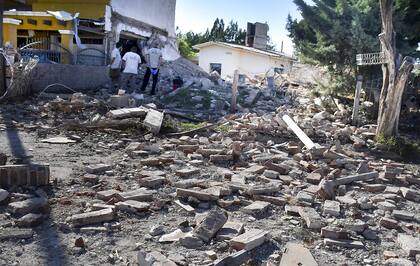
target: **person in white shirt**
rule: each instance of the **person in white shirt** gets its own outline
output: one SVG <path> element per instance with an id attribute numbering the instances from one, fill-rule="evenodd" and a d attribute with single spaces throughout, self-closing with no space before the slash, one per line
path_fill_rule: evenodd
<path id="1" fill-rule="evenodd" d="M 121 43 L 117 43 L 111 53 L 111 60 L 109 74 L 111 79 L 112 85 L 113 88 L 118 90 L 119 85 L 120 87 L 120 81 L 121 61 L 121 56 L 120 51 L 121 47 Z"/>
<path id="2" fill-rule="evenodd" d="M 143 83 L 141 89 L 141 91 L 145 91 L 149 81 L 150 75 L 152 75 L 153 81 L 152 86 L 151 95 L 154 95 L 158 79 L 159 69 L 160 66 L 162 62 L 162 53 L 157 44 L 154 44 L 152 48 L 149 49 L 145 52 L 147 64 L 148 64 L 147 69 L 145 75 L 143 79 Z"/>
<path id="3" fill-rule="evenodd" d="M 141 57 L 135 52 L 137 52 L 137 48 L 136 46 L 132 46 L 130 50 L 130 52 L 128 52 L 123 56 L 122 60 L 123 72 L 123 77 L 122 75 L 123 81 L 124 89 L 128 92 L 130 93 L 134 91 L 134 87 L 137 79 L 139 65 L 141 64 Z"/>

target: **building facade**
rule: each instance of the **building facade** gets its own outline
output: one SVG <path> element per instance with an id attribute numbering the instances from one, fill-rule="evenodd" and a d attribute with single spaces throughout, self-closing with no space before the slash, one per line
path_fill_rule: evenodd
<path id="1" fill-rule="evenodd" d="M 238 70 L 240 74 L 244 74 L 250 76 L 264 74 L 272 70 L 281 73 L 290 71 L 292 67 L 294 59 L 291 57 L 281 53 L 257 49 L 252 47 L 220 42 L 206 42 L 206 43 L 195 45 L 194 48 L 199 50 L 199 66 L 209 73 L 216 71 L 224 78 L 228 76 L 233 76 L 234 71 Z"/>
<path id="2" fill-rule="evenodd" d="M 159 41 L 163 49 L 163 57 L 168 60 L 173 60 L 179 57 L 176 43 L 175 28 L 175 12 L 176 0 L 49 0 L 37 0 L 17 1 L 6 0 L 3 24 L 3 40 L 18 48 L 25 47 L 28 53 L 38 53 L 46 62 L 51 61 L 58 63 L 83 63 L 95 65 L 103 65 L 107 64 L 108 55 L 117 41 L 122 41 L 126 44 L 148 45 L 152 41 Z"/>

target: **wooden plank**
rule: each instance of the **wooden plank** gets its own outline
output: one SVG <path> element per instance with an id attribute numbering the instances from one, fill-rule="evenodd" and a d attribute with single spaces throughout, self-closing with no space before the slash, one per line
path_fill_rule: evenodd
<path id="1" fill-rule="evenodd" d="M 362 84 L 363 76 L 359 75 L 358 74 L 356 88 L 355 92 L 354 103 L 353 107 L 352 120 L 353 124 L 357 125 L 359 117 L 358 116 L 360 104 L 360 95 Z"/>

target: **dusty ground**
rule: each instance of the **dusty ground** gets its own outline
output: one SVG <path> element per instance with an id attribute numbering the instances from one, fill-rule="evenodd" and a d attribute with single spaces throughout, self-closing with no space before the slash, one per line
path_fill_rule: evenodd
<path id="1" fill-rule="evenodd" d="M 142 165 L 139 158 L 130 158 L 124 150 L 130 142 L 147 142 L 160 147 L 175 140 L 162 135 L 147 141 L 143 130 L 109 130 L 67 131 L 62 128 L 57 115 L 43 117 L 40 112 L 32 112 L 22 104 L 2 110 L 3 126 L 0 132 L 0 151 L 9 156 L 9 163 L 49 163 L 51 171 L 51 186 L 43 188 L 49 196 L 50 214 L 41 225 L 34 227 L 35 235 L 27 240 L 9 240 L 0 242 L 0 265 L 137 265 L 137 251 L 158 251 L 183 265 L 212 265 L 204 250 L 214 250 L 220 259 L 233 252 L 228 242 L 214 240 L 209 244 L 190 250 L 177 243 L 158 243 L 159 237 L 147 234 L 154 225 L 163 225 L 165 233 L 170 233 L 187 221 L 194 225 L 194 215 L 189 214 L 172 202 L 176 197 L 176 188 L 169 184 L 182 180 L 174 174 L 176 170 L 192 165 L 183 152 L 175 149 L 161 149 L 158 154 L 172 157 L 174 162 L 155 167 Z M 416 233 L 419 223 L 419 204 L 405 199 L 394 202 L 398 208 L 413 212 L 417 219 L 409 223 L 401 222 L 401 228 L 391 230 L 379 227 L 378 221 L 384 213 L 374 210 L 362 211 L 357 208 L 344 208 L 341 218 L 323 217 L 328 224 L 335 225 L 340 221 L 350 221 L 354 218 L 360 218 L 377 231 L 378 239 L 373 241 L 364 239 L 362 235 L 352 235 L 353 239 L 363 240 L 365 249 L 353 249 L 326 246 L 317 231 L 305 228 L 305 222 L 299 217 L 285 215 L 284 207 L 271 205 L 268 212 L 258 218 L 242 213 L 241 208 L 253 201 L 240 193 L 232 193 L 241 200 L 241 204 L 227 207 L 229 219 L 244 223 L 247 230 L 254 228 L 268 230 L 270 234 L 269 240 L 252 251 L 253 257 L 252 265 L 278 265 L 279 261 L 267 261 L 273 253 L 281 255 L 286 242 L 293 241 L 305 244 L 319 265 L 382 265 L 384 250 L 393 251 L 402 258 L 406 257 L 396 243 L 397 232 Z M 94 203 L 104 203 L 95 197 L 96 192 L 112 188 L 124 191 L 134 190 L 139 187 L 136 176 L 139 170 L 163 170 L 169 183 L 156 190 L 155 199 L 149 211 L 138 214 L 119 212 L 113 223 L 93 225 L 97 228 L 106 228 L 103 232 L 83 232 L 78 228 L 71 228 L 67 219 L 73 214 L 84 212 Z M 290 133 L 285 135 L 263 130 L 252 139 L 241 141 L 247 146 L 259 150 L 256 154 L 279 144 L 299 141 Z M 222 175 L 223 170 L 238 172 L 249 165 L 236 165 L 230 162 L 216 165 L 205 160 L 198 166 L 200 173 L 189 177 L 229 183 Z M 84 166 L 97 163 L 112 165 L 112 171 L 99 176 L 99 184 L 83 183 Z M 40 142 L 43 138 L 76 134 L 82 141 L 72 144 L 49 144 Z M 371 162 L 374 169 L 380 169 L 385 161 L 365 148 L 362 152 L 355 153 L 354 157 Z M 297 192 L 310 186 L 303 179 L 293 177 L 297 183 L 283 187 L 282 193 L 295 197 Z M 356 199 L 365 196 L 370 199 L 376 194 L 365 191 L 361 183 L 347 186 L 347 191 Z M 8 213 L 7 206 L 0 207 L 0 221 L 14 221 L 14 217 Z M 204 202 L 196 207 L 196 214 L 204 213 L 216 204 Z M 214 132 L 223 136 L 226 132 L 210 130 L 198 133 L 195 138 L 210 137 Z M 15 188 L 9 192 L 32 194 L 35 188 Z M 83 237 L 86 248 L 75 247 L 75 239 Z M 313 140 L 334 143 L 328 138 L 314 134 Z M 418 166 L 407 164 L 406 169 L 414 176 Z M 313 205 L 319 212 L 323 201 L 316 200 Z M 226 147 L 217 137 L 213 145 Z M 408 186 L 406 182 L 394 185 Z M 151 152 L 147 157 L 155 157 Z M 301 173 L 306 175 L 306 169 Z M 347 144 L 346 149 L 352 146 Z"/>

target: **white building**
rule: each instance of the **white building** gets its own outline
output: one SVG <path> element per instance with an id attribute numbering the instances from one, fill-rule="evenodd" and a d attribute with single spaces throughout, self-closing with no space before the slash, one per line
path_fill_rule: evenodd
<path id="1" fill-rule="evenodd" d="M 268 51 L 240 45 L 220 42 L 208 42 L 196 45 L 193 47 L 199 50 L 199 66 L 208 72 L 218 71 L 224 79 L 227 76 L 233 76 L 234 71 L 237 69 L 240 74 L 251 76 L 258 74 L 264 74 L 271 70 L 282 73 L 290 71 L 292 67 L 294 59 L 286 54 L 273 51 Z"/>

